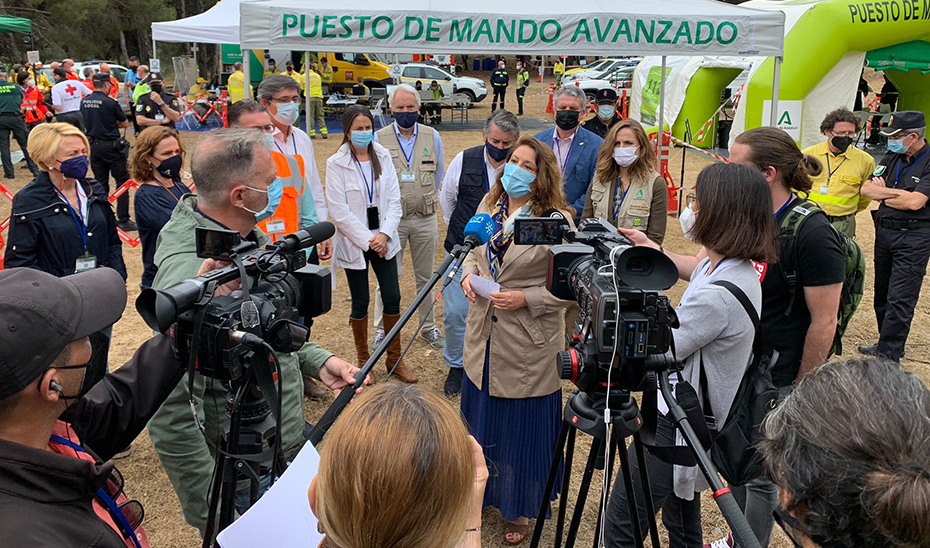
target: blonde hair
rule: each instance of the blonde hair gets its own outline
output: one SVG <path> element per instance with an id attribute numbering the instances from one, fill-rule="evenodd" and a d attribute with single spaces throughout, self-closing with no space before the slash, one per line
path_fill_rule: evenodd
<path id="1" fill-rule="evenodd" d="M 38 124 L 28 135 L 27 152 L 40 170 L 47 172 L 50 164 L 55 163 L 55 157 L 64 138 L 70 136 L 77 136 L 82 140 L 89 154 L 90 146 L 86 136 L 75 126 L 65 123 Z"/>
<path id="2" fill-rule="evenodd" d="M 455 545 L 464 532 L 474 490 L 475 464 L 468 433 L 458 412 L 444 398 L 413 386 L 385 383 L 364 390 L 334 423 L 322 447 L 316 493 L 317 515 L 331 545 L 340 548 L 380 548 L 391 546 L 410 548 L 448 548 Z"/>
<path id="3" fill-rule="evenodd" d="M 596 169 L 594 180 L 606 186 L 620 176 L 620 167 L 613 158 L 613 153 L 616 143 L 616 136 L 623 129 L 627 128 L 633 131 L 638 145 L 638 158 L 628 167 L 632 177 L 647 181 L 651 173 L 655 170 L 656 158 L 653 146 L 641 124 L 633 119 L 624 119 L 615 124 L 607 133 L 597 154 Z"/>
<path id="4" fill-rule="evenodd" d="M 548 146 L 533 137 L 523 136 L 511 147 L 504 164 L 509 163 L 514 151 L 523 145 L 532 148 L 536 154 L 536 164 L 537 168 L 536 179 L 537 186 L 533 198 L 533 216 L 540 216 L 549 209 L 566 210 L 570 209 L 563 190 L 562 174 L 553 150 Z M 501 177 L 504 170 L 502 170 L 490 190 L 486 198 L 487 205 L 491 210 L 504 193 Z"/>
<path id="5" fill-rule="evenodd" d="M 140 133 L 135 142 L 129 161 L 129 171 L 133 178 L 140 184 L 154 180 L 154 168 L 148 159 L 163 140 L 172 137 L 176 139 L 183 158 L 186 153 L 177 131 L 167 126 L 149 126 Z"/>

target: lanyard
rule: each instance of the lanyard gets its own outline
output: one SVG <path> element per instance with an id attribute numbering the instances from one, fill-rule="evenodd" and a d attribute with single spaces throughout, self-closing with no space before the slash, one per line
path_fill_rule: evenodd
<path id="1" fill-rule="evenodd" d="M 775 212 L 774 217 L 774 218 L 778 219 L 777 218 L 782 212 L 790 203 L 796 197 L 794 193 L 791 193 L 788 200 Z"/>
<path id="2" fill-rule="evenodd" d="M 276 147 L 281 154 L 286 154 L 282 148 L 279 145 L 276 139 L 274 139 L 274 142 Z M 296 144 L 296 139 L 292 139 L 292 142 L 294 150 L 294 156 L 298 156 Z"/>
<path id="3" fill-rule="evenodd" d="M 62 200 L 67 204 L 69 211 L 81 237 L 85 257 L 89 256 L 89 253 L 87 245 L 87 230 L 84 218 L 79 209 L 76 211 L 71 205 L 67 198 L 55 184 L 51 182 L 53 188 Z M 80 206 L 80 196 L 76 186 L 76 194 L 78 201 L 78 206 Z M 80 184 L 76 182 L 75 185 Z"/>
<path id="4" fill-rule="evenodd" d="M 835 169 L 831 170 L 830 167 L 830 153 L 825 154 L 828 174 L 828 185 L 832 178 L 832 177 L 840 168 L 847 159 L 848 158 L 844 156 L 842 160 Z"/>
<path id="5" fill-rule="evenodd" d="M 617 199 L 617 191 L 620 186 L 622 186 L 622 183 L 619 177 L 618 177 L 615 184 L 613 196 L 615 205 L 613 214 L 614 220 L 617 220 L 620 210 L 627 194 L 632 186 L 632 180 L 628 187 L 624 191 L 618 204 Z"/>
<path id="6" fill-rule="evenodd" d="M 401 134 L 397 131 L 396 123 L 391 127 L 393 127 L 398 143 L 405 158 L 408 169 L 411 167 L 411 163 L 413 155 L 415 150 L 416 142 L 418 134 L 418 124 L 414 124 L 414 131 L 412 139 L 412 144 L 410 148 L 410 154 L 408 155 L 403 146 L 401 139 Z"/>
<path id="7" fill-rule="evenodd" d="M 359 173 L 361 174 L 366 185 L 366 189 L 368 193 L 368 204 L 373 206 L 374 187 L 375 189 L 374 180 L 373 165 L 370 164 L 371 170 L 371 183 L 369 184 L 368 180 L 365 176 L 361 166 L 360 162 L 353 152 L 353 157 L 355 160 L 358 167 Z"/>
<path id="8" fill-rule="evenodd" d="M 570 157 L 572 149 L 574 145 L 574 138 L 576 135 L 571 138 L 570 142 L 569 149 L 564 159 L 561 156 L 561 148 L 559 145 L 560 140 L 555 133 L 554 135 L 555 149 L 556 153 L 559 157 L 560 170 L 564 173 L 567 162 Z"/>
<path id="9" fill-rule="evenodd" d="M 502 220 L 502 216 L 503 208 L 509 204 L 509 198 L 505 197 L 500 209 L 493 218 L 495 225 L 495 229 L 500 228 L 491 239 L 492 241 L 499 237 L 501 238 L 501 244 L 496 254 L 492 249 L 490 240 L 487 246 L 487 253 L 489 261 L 489 266 L 493 277 L 496 281 L 499 274 L 501 258 L 507 247 L 513 235 L 515 220 L 522 217 L 528 217 L 532 211 L 532 204 L 528 203 L 523 206 L 513 213 L 509 215 L 506 220 Z"/>
<path id="10" fill-rule="evenodd" d="M 96 494 L 106 506 L 113 517 L 128 534 L 136 547 L 141 548 L 141 544 L 132 528 L 125 517 L 120 510 L 118 505 L 104 489 L 100 487 Z M 50 441 L 70 447 L 76 451 L 87 454 L 83 448 L 60 436 L 54 434 L 50 437 Z"/>
<path id="11" fill-rule="evenodd" d="M 177 186 L 172 179 L 172 186 L 168 187 L 163 185 L 156 180 L 160 187 L 167 191 L 171 197 L 175 199 L 176 202 L 179 202 L 184 193 L 182 189 L 180 197 L 175 194 L 173 190 Z"/>
<path id="12" fill-rule="evenodd" d="M 909 171 L 915 166 L 921 162 L 928 153 L 930 153 L 930 148 L 915 161 L 909 166 L 904 171 L 903 175 L 906 176 Z M 898 162 L 896 166 L 896 171 L 894 187 L 895 189 L 900 180 L 900 170 L 903 159 L 899 157 Z"/>

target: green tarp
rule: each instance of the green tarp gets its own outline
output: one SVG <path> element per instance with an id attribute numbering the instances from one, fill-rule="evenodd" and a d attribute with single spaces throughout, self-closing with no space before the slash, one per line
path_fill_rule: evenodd
<path id="1" fill-rule="evenodd" d="M 0 15 L 0 33 L 10 32 L 31 33 L 32 29 L 31 21 L 29 19 Z"/>
<path id="2" fill-rule="evenodd" d="M 917 70 L 925 72 L 930 70 L 930 43 L 923 41 L 913 41 L 866 52 L 866 66 L 879 70 L 896 70 L 900 71 Z"/>

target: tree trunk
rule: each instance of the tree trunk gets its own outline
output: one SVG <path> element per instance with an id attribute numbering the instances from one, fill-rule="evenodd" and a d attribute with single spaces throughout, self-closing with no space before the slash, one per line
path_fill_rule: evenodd
<path id="1" fill-rule="evenodd" d="M 127 67 L 129 63 L 128 61 L 130 56 L 129 55 L 125 37 L 125 33 L 122 29 L 119 34 L 120 42 L 120 46 L 123 57 L 123 59 Z"/>
<path id="2" fill-rule="evenodd" d="M 11 45 L 12 45 L 11 52 L 12 61 L 14 65 L 18 65 L 22 61 L 26 59 L 20 51 L 18 40 L 19 33 L 10 33 Z"/>

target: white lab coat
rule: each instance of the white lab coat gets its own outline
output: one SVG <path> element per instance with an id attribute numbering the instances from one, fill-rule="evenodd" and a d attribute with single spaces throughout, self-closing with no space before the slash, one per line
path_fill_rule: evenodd
<path id="1" fill-rule="evenodd" d="M 333 240 L 332 266 L 359 270 L 365 268 L 364 252 L 369 249 L 368 240 L 373 236 L 367 225 L 368 190 L 350 150 L 350 143 L 344 143 L 326 162 L 326 182 L 325 191 L 331 222 L 338 228 Z M 381 176 L 375 181 L 376 203 L 379 210 L 379 232 L 386 234 L 388 238 L 386 259 L 392 259 L 401 249 L 397 228 L 402 216 L 401 198 L 398 179 L 389 150 L 374 142 L 373 146 L 381 167 Z"/>

